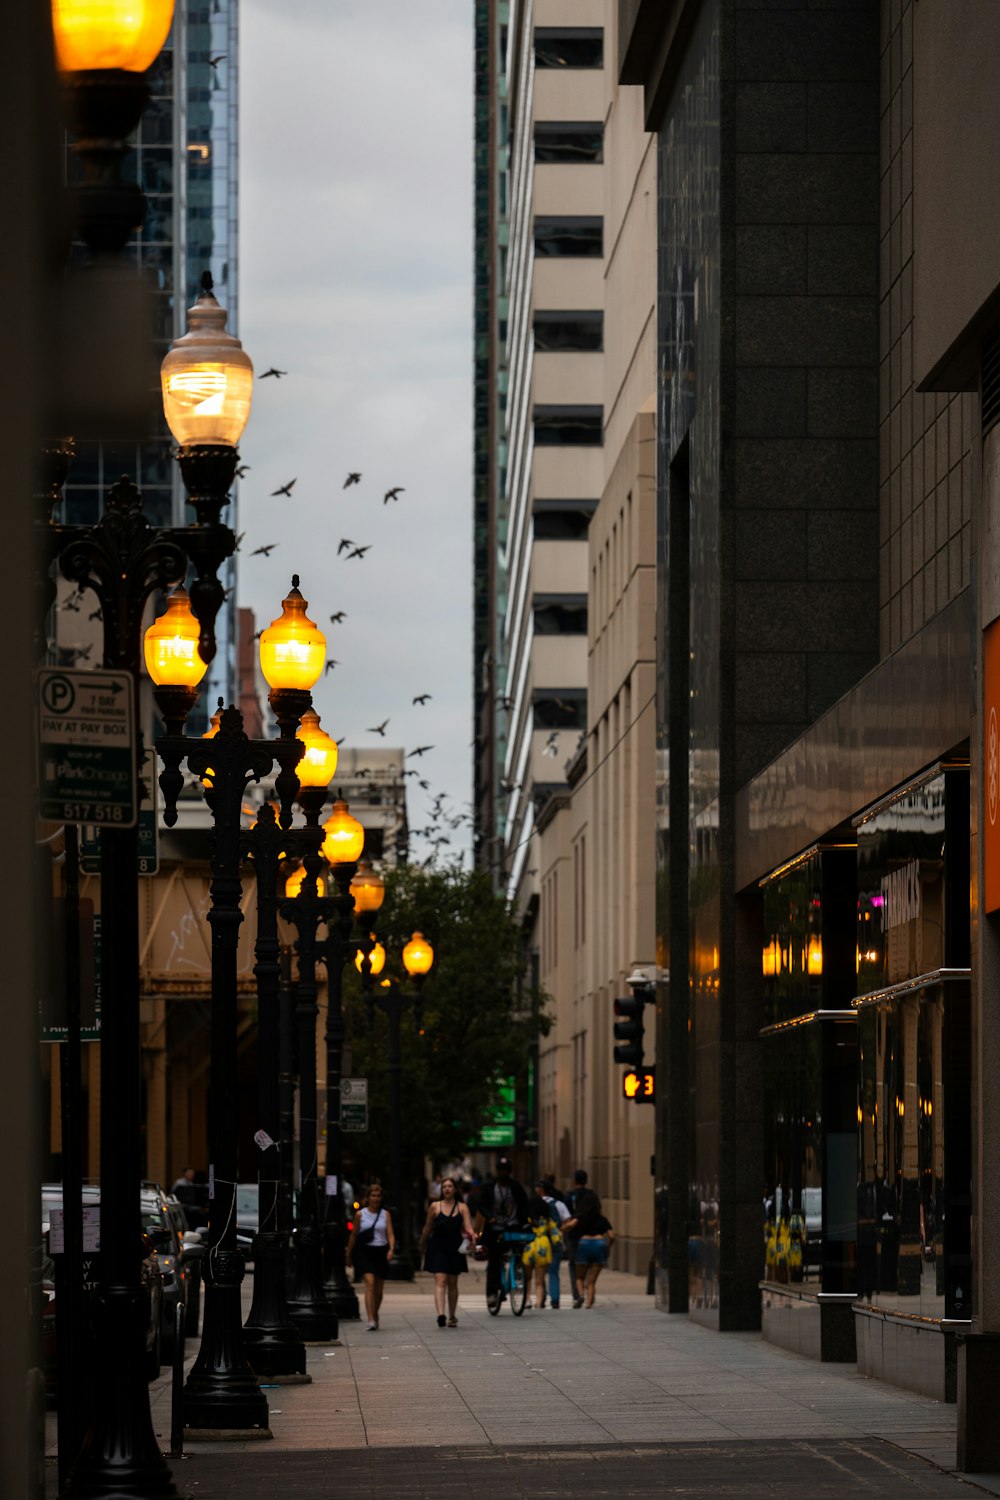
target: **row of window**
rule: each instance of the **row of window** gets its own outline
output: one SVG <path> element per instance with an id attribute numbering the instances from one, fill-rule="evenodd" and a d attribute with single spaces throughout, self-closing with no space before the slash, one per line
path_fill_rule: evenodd
<path id="1" fill-rule="evenodd" d="M 586 541 L 590 521 L 598 502 L 591 500 L 559 499 L 537 499 L 534 504 L 533 519 L 533 536 L 536 541 Z"/>
<path id="2" fill-rule="evenodd" d="M 599 352 L 603 350 L 603 310 L 548 310 L 535 312 L 533 321 L 534 339 L 534 350 L 541 352 Z"/>
<path id="3" fill-rule="evenodd" d="M 561 215 L 537 215 L 534 221 L 534 248 L 536 256 L 549 258 L 560 257 L 599 258 L 603 257 L 603 218 L 598 216 Z"/>
<path id="4" fill-rule="evenodd" d="M 603 67 L 603 32 L 602 28 L 580 27 L 536 27 L 534 32 L 535 66 L 541 69 L 565 68 L 574 69 L 599 69 Z"/>
<path id="5" fill-rule="evenodd" d="M 603 407 L 599 405 L 562 405 L 536 405 L 533 410 L 533 432 L 536 447 L 562 446 L 598 446 L 602 445 Z"/>
<path id="6" fill-rule="evenodd" d="M 560 121 L 536 123 L 534 129 L 534 159 L 536 164 L 599 164 L 603 162 L 603 126 L 601 122 Z"/>

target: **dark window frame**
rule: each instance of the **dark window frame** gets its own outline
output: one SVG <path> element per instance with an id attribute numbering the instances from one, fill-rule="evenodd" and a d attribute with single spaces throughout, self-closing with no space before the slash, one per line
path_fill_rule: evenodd
<path id="1" fill-rule="evenodd" d="M 533 43 L 536 69 L 601 70 L 604 65 L 604 29 L 600 27 L 573 27 L 539 26 L 534 29 Z M 577 59 L 589 55 L 589 61 L 567 60 L 575 51 Z M 574 49 L 572 43 L 584 44 Z"/>
<path id="2" fill-rule="evenodd" d="M 557 121 L 536 121 L 533 133 L 534 158 L 535 164 L 576 165 L 603 164 L 604 127 L 602 121 L 561 120 Z"/>
<path id="3" fill-rule="evenodd" d="M 603 215 L 535 215 L 533 227 L 534 254 L 540 258 L 604 258 L 603 229 Z"/>
<path id="4" fill-rule="evenodd" d="M 603 406 L 587 404 L 536 404 L 532 410 L 532 427 L 535 447 L 600 447 L 603 443 Z"/>
<path id="5" fill-rule="evenodd" d="M 533 319 L 534 348 L 536 352 L 603 352 L 604 310 L 557 310 L 541 309 L 534 312 Z M 566 330 L 566 335 L 560 340 L 558 331 L 561 327 Z M 574 342 L 572 332 L 575 327 L 579 331 Z M 549 330 L 549 339 L 545 339 L 545 329 Z M 589 340 L 585 330 L 592 330 Z"/>

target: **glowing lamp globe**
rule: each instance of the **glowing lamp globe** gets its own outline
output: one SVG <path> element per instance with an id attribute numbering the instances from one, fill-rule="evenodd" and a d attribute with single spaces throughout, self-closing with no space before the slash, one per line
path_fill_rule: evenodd
<path id="1" fill-rule="evenodd" d="M 306 880 L 306 873 L 305 866 L 301 866 L 288 877 L 285 884 L 285 899 L 294 899 L 299 893 Z M 321 898 L 325 895 L 325 890 L 322 878 L 319 874 L 316 878 L 316 895 Z"/>
<path id="2" fill-rule="evenodd" d="M 325 837 L 321 852 L 331 865 L 356 863 L 362 852 L 364 844 L 364 828 L 350 813 L 346 802 L 340 799 L 334 803 L 332 815 L 324 824 Z"/>
<path id="3" fill-rule="evenodd" d="M 368 957 L 371 975 L 376 978 L 382 971 L 385 965 L 386 955 L 384 947 L 376 941 Z M 359 949 L 355 961 L 359 973 L 363 971 L 363 962 L 364 956 Z"/>
<path id="4" fill-rule="evenodd" d="M 226 313 L 210 290 L 211 278 L 205 277 L 201 295 L 188 314 L 188 332 L 174 341 L 161 366 L 161 384 L 164 412 L 170 430 L 180 446 L 204 445 L 236 447 L 249 418 L 254 368 L 239 339 L 226 331 Z"/>
<path id="5" fill-rule="evenodd" d="M 180 586 L 168 597 L 166 612 L 151 625 L 144 635 L 144 653 L 147 672 L 157 686 L 197 686 L 207 670 L 207 663 L 201 659 L 198 648 L 201 627 L 191 610 L 188 593 Z"/>
<path id="6" fill-rule="evenodd" d="M 327 787 L 336 771 L 339 752 L 335 741 L 321 729 L 319 717 L 313 708 L 303 714 L 297 736 L 305 745 L 305 752 L 295 770 L 301 787 Z"/>
<path id="7" fill-rule="evenodd" d="M 262 634 L 260 642 L 260 665 L 264 677 L 271 689 L 292 689 L 309 690 L 317 681 L 325 665 L 326 637 L 306 614 L 307 602 L 300 592 L 298 575 L 294 575 L 290 592 L 283 601 L 282 613 Z"/>
<path id="8" fill-rule="evenodd" d="M 434 959 L 433 949 L 420 932 L 415 932 L 409 942 L 404 946 L 402 954 L 404 966 L 408 974 L 412 978 L 425 976 L 431 969 Z"/>
<path id="9" fill-rule="evenodd" d="M 362 860 L 357 871 L 350 884 L 350 890 L 354 900 L 354 909 L 356 914 L 377 912 L 383 904 L 385 891 L 383 878 L 372 866 L 369 860 Z"/>
<path id="10" fill-rule="evenodd" d="M 166 41 L 172 21 L 175 0 L 52 0 L 52 18 L 58 68 L 64 73 L 111 69 L 142 73 L 150 67 Z"/>

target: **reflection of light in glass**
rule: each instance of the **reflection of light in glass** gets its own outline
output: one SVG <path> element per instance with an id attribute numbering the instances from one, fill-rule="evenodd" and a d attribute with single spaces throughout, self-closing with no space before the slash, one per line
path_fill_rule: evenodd
<path id="1" fill-rule="evenodd" d="M 820 937 L 814 936 L 809 939 L 808 952 L 808 972 L 810 976 L 822 976 L 823 968 L 822 944 Z"/>

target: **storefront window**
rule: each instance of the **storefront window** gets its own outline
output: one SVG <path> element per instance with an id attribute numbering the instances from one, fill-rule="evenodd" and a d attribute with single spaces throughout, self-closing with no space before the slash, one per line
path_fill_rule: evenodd
<path id="1" fill-rule="evenodd" d="M 969 1183 L 971 1179 L 968 771 L 955 767 L 939 773 L 877 809 L 858 825 L 857 1002 L 860 1044 L 858 1222 L 858 1292 L 865 1301 L 881 1309 L 935 1319 L 971 1316 Z"/>

